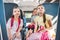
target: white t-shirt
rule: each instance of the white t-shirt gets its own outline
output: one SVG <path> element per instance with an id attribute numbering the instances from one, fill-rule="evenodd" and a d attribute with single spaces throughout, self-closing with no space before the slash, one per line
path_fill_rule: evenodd
<path id="1" fill-rule="evenodd" d="M 11 18 L 10 18 L 7 23 L 6 25 L 8 29 L 9 28 L 11 28 L 11 32 L 12 36 L 16 31 L 18 27 L 18 23 L 19 22 L 15 21 L 13 23 L 12 29 L 11 26 Z M 21 19 L 20 27 L 24 26 L 23 25 L 23 20 Z"/>

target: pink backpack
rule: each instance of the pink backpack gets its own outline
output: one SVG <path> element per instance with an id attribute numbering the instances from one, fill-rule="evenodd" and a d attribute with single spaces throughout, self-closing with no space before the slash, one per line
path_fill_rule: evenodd
<path id="1" fill-rule="evenodd" d="M 42 33 L 41 40 L 50 40 L 48 36 L 48 31 L 46 31 Z"/>

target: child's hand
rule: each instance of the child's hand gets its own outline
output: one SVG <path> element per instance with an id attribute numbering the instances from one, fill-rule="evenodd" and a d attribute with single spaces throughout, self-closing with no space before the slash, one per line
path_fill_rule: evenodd
<path id="1" fill-rule="evenodd" d="M 20 38 L 21 34 L 20 36 L 20 32 L 16 32 L 15 34 L 17 38 Z"/>
<path id="2" fill-rule="evenodd" d="M 10 39 L 8 40 L 12 40 L 13 37 L 10 33 L 8 38 Z"/>
<path id="3" fill-rule="evenodd" d="M 18 36 L 19 32 L 16 32 L 15 35 Z"/>
<path id="4" fill-rule="evenodd" d="M 28 40 L 28 37 L 25 39 Z"/>

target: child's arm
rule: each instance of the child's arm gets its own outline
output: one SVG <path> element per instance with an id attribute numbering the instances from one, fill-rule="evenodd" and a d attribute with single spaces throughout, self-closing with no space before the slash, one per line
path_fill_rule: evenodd
<path id="1" fill-rule="evenodd" d="M 26 40 L 27 40 L 27 39 L 29 36 L 29 30 L 26 35 Z"/>
<path id="2" fill-rule="evenodd" d="M 37 30 L 37 26 L 38 24 L 37 19 L 34 19 L 35 26 L 34 31 L 35 33 Z"/>
<path id="3" fill-rule="evenodd" d="M 8 28 L 7 33 L 8 31 L 8 38 L 10 39 L 14 38 L 13 37 L 11 33 L 11 28 Z"/>
<path id="4" fill-rule="evenodd" d="M 35 26 L 34 32 L 38 31 L 37 30 L 37 26 Z"/>
<path id="5" fill-rule="evenodd" d="M 18 31 L 19 33 L 22 29 L 22 27 L 20 26 Z"/>
<path id="6" fill-rule="evenodd" d="M 11 28 L 7 28 L 9 29 L 7 30 L 10 35 L 11 33 Z"/>
<path id="7" fill-rule="evenodd" d="M 37 30 L 37 22 L 35 22 L 35 25 L 34 32 L 38 31 Z"/>
<path id="8" fill-rule="evenodd" d="M 11 29 L 11 24 L 10 26 L 11 22 L 11 18 L 10 18 L 7 23 L 6 25 L 8 37 L 9 39 L 12 38 Z"/>

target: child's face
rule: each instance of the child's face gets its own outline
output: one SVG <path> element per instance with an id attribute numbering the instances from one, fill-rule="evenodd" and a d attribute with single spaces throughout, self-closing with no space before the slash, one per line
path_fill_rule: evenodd
<path id="1" fill-rule="evenodd" d="M 36 15 L 37 14 L 37 10 L 34 10 L 33 13 L 33 15 Z"/>
<path id="2" fill-rule="evenodd" d="M 19 17 L 20 15 L 20 9 L 18 8 L 14 8 L 13 11 L 13 15 Z"/>
<path id="3" fill-rule="evenodd" d="M 38 8 L 36 9 L 38 9 L 37 12 L 38 10 L 39 15 L 43 16 L 41 15 L 43 15 L 45 11 L 44 6 L 38 6 Z"/>

